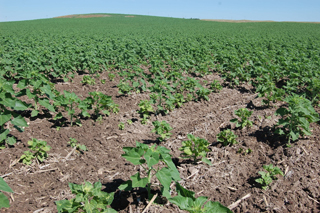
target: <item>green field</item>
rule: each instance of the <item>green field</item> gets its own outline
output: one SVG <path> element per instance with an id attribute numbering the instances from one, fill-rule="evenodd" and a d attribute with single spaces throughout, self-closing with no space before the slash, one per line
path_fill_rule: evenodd
<path id="1" fill-rule="evenodd" d="M 138 106 L 142 124 L 147 125 L 151 115 L 158 120 L 160 114 L 163 118 L 188 103 L 209 101 L 211 95 L 220 91 L 222 87 L 256 94 L 262 101 L 262 109 L 276 109 L 276 115 L 282 117 L 272 131 L 281 136 L 281 144 L 289 147 L 301 137 L 311 135 L 310 124 L 318 121 L 319 115 L 315 110 L 319 110 L 320 92 L 320 25 L 311 23 L 260 22 L 240 23 L 232 23 L 134 15 L 130 17 L 120 14 L 110 14 L 110 16 L 89 18 L 60 18 L 0 23 L 0 149 L 14 149 L 18 140 L 13 129 L 23 132 L 33 120 L 49 112 L 56 122 L 54 127 L 58 129 L 66 127 L 81 126 L 86 119 L 91 119 L 95 122 L 101 122 L 109 116 L 123 113 L 117 101 L 139 94 L 145 94 L 149 98 L 140 101 Z M 94 85 L 98 82 L 104 85 L 116 81 L 116 89 L 120 97 L 105 93 L 99 86 L 82 97 L 72 91 L 60 91 L 56 89 L 57 82 L 71 83 L 80 75 L 82 79 L 80 86 Z M 159 131 L 155 127 L 159 142 L 169 140 L 171 129 L 167 126 L 162 126 Z M 251 114 L 237 123 L 237 129 L 252 126 L 252 122 L 245 122 Z M 222 78 L 222 83 L 209 81 L 207 77 L 214 74 Z M 175 174 L 170 163 L 164 161 L 169 165 L 170 175 Z M 124 129 L 124 123 L 119 123 L 119 129 Z M 208 208 L 215 204 L 208 202 Z M 204 157 L 203 162 L 210 161 Z M 101 78 L 104 74 L 109 78 Z M 280 107 L 277 103 L 284 102 Z"/>

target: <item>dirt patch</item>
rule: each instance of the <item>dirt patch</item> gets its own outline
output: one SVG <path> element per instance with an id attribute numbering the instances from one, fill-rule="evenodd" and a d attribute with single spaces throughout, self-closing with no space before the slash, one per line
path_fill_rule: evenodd
<path id="1" fill-rule="evenodd" d="M 13 130 L 12 134 L 18 137 L 19 141 L 15 146 L 0 151 L 0 173 L 15 192 L 10 199 L 12 206 L 8 209 L 1 209 L 0 212 L 57 212 L 54 201 L 73 198 L 68 186 L 68 182 L 82 184 L 84 180 L 92 182 L 102 181 L 103 190 L 109 192 L 116 192 L 112 207 L 120 212 L 142 212 L 148 202 L 136 198 L 145 196 L 145 191 L 139 190 L 132 193 L 120 193 L 117 187 L 140 169 L 121 157 L 123 146 L 135 146 L 135 141 L 151 144 L 158 143 L 156 134 L 150 132 L 153 127 L 151 122 L 157 119 L 167 121 L 173 128 L 173 134 L 169 140 L 160 144 L 171 150 L 174 161 L 181 175 L 182 180 L 180 184 L 196 193 L 196 196 L 206 196 L 213 201 L 219 201 L 224 205 L 229 206 L 244 197 L 232 210 L 236 212 L 319 212 L 320 192 L 320 182 L 319 178 L 320 164 L 320 126 L 312 123 L 313 135 L 297 142 L 290 148 L 286 147 L 282 139 L 273 134 L 272 128 L 278 119 L 274 114 L 277 107 L 261 108 L 261 101 L 248 85 L 243 85 L 247 92 L 236 89 L 225 88 L 219 93 L 211 93 L 209 101 L 191 102 L 187 103 L 181 108 L 176 109 L 168 115 L 156 117 L 152 115 L 149 122 L 145 125 L 140 124 L 140 117 L 137 111 L 140 100 L 148 98 L 148 94 L 132 94 L 128 96 L 120 96 L 116 86 L 119 82 L 119 77 L 102 85 L 98 79 L 93 87 L 80 84 L 83 75 L 77 75 L 72 83 L 57 83 L 56 88 L 60 91 L 66 90 L 74 92 L 79 96 L 86 97 L 89 91 L 100 91 L 111 96 L 120 107 L 120 112 L 104 118 L 102 122 L 95 122 L 90 119 L 82 120 L 82 127 L 63 127 L 58 131 L 54 126 L 54 121 L 50 115 L 39 117 L 30 122 L 30 126 L 22 133 Z M 198 137 L 204 138 L 210 142 L 210 151 L 207 157 L 211 160 L 213 167 L 200 163 L 195 165 L 179 158 L 181 142 L 186 139 L 189 132 Z M 35 163 L 28 167 L 17 161 L 23 152 L 27 150 L 27 141 L 34 138 L 47 141 L 52 148 L 49 153 L 49 158 L 42 164 Z M 254 180 L 259 177 L 258 172 L 262 170 L 262 166 L 271 163 L 281 169 L 285 175 L 272 183 L 270 189 L 262 190 Z M 254 111 L 251 120 L 255 121 L 252 128 L 237 131 L 234 126 L 230 125 L 230 119 L 235 118 L 234 110 L 245 107 Z M 238 136 L 238 144 L 230 147 L 224 147 L 217 143 L 216 136 L 221 130 L 230 127 Z M 88 151 L 83 153 L 74 152 L 69 158 L 65 158 L 73 149 L 67 145 L 70 137 L 77 139 L 79 143 L 87 146 Z M 164 205 L 152 205 L 147 212 L 183 212 L 173 205 L 168 203 Z M 219 75 L 213 73 L 205 78 L 209 83 L 215 79 L 222 81 Z M 125 122 L 125 130 L 120 131 L 118 127 L 119 122 Z M 240 149 L 245 150 L 252 149 L 251 154 L 239 153 Z M 101 74 L 101 79 L 107 79 L 107 72 Z M 130 119 L 134 121 L 130 126 L 126 121 Z M 319 108 L 315 109 L 320 112 Z"/>
<path id="2" fill-rule="evenodd" d="M 65 15 L 67 16 L 63 16 L 55 17 L 56 18 L 86 18 L 101 17 L 111 17 L 111 15 Z"/>

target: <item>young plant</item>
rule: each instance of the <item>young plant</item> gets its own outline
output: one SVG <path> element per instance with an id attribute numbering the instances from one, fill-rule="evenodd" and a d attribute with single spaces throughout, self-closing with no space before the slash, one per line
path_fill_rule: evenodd
<path id="1" fill-rule="evenodd" d="M 129 125 L 133 124 L 133 121 L 130 119 L 128 119 L 127 122 Z"/>
<path id="2" fill-rule="evenodd" d="M 240 129 L 243 129 L 245 127 L 251 127 L 253 124 L 253 122 L 249 120 L 250 116 L 252 115 L 253 111 L 250 111 L 246 108 L 241 108 L 237 110 L 236 109 L 235 113 L 241 120 L 239 121 L 236 117 L 235 119 L 231 119 L 230 122 L 235 123 L 237 128 L 240 127 Z"/>
<path id="3" fill-rule="evenodd" d="M 210 85 L 210 89 L 214 92 L 217 93 L 221 90 L 222 90 L 223 87 L 222 86 L 218 80 L 214 80 Z"/>
<path id="4" fill-rule="evenodd" d="M 122 122 L 121 122 L 118 124 L 119 130 L 124 130 L 125 126 L 126 125 Z"/>
<path id="5" fill-rule="evenodd" d="M 111 115 L 110 114 L 110 111 L 117 114 L 119 111 L 119 105 L 114 103 L 111 96 L 106 95 L 101 92 L 93 91 L 95 92 L 89 92 L 90 97 L 88 97 L 82 102 L 84 102 L 81 106 L 83 105 L 83 109 L 82 107 L 83 113 L 81 113 L 85 116 L 91 116 L 87 113 L 86 109 L 87 105 L 94 109 L 95 116 L 98 118 L 99 118 L 101 114 L 100 115 L 101 112 L 107 116 Z M 80 104 L 79 107 L 80 109 Z"/>
<path id="6" fill-rule="evenodd" d="M 105 192 L 101 191 L 102 185 L 100 181 L 93 184 L 89 182 L 85 181 L 85 184 L 81 185 L 70 183 L 69 184 L 70 189 L 72 193 L 76 195 L 76 197 L 70 200 L 61 200 L 55 202 L 57 206 L 58 213 L 69 212 L 77 212 L 81 209 L 81 212 L 97 212 L 114 213 L 118 212 L 113 209 L 106 207 L 112 204 L 114 197 L 114 192 L 110 193 Z"/>
<path id="7" fill-rule="evenodd" d="M 196 93 L 198 96 L 198 101 L 202 99 L 207 100 L 205 101 L 209 101 L 209 97 L 207 96 L 212 92 L 208 89 L 204 88 L 200 88 L 200 89 L 196 91 Z"/>
<path id="8" fill-rule="evenodd" d="M 257 172 L 261 175 L 261 178 L 256 179 L 255 181 L 260 184 L 261 184 L 262 188 L 262 189 L 266 190 L 268 187 L 272 182 L 272 180 L 276 180 L 277 179 L 276 175 L 278 175 L 278 174 L 283 176 L 284 175 L 282 171 L 277 167 L 271 164 L 269 165 L 263 165 L 263 168 L 268 172 L 261 171 Z"/>
<path id="9" fill-rule="evenodd" d="M 225 146 L 236 144 L 239 143 L 236 140 L 237 136 L 231 131 L 233 130 L 227 129 L 222 131 L 218 134 L 217 135 L 217 141 L 222 143 L 224 147 Z"/>
<path id="10" fill-rule="evenodd" d="M 117 86 L 119 90 L 119 94 L 124 95 L 130 94 L 130 92 L 133 88 L 128 84 L 130 83 L 124 82 L 121 81 Z"/>
<path id="11" fill-rule="evenodd" d="M 108 76 L 109 80 L 112 81 L 114 80 L 115 76 L 115 74 L 111 73 L 109 73 Z"/>
<path id="12" fill-rule="evenodd" d="M 41 162 L 43 162 L 48 156 L 47 152 L 52 148 L 46 144 L 48 143 L 45 141 L 38 140 L 34 138 L 33 137 L 32 141 L 28 141 L 28 144 L 31 151 L 33 151 L 34 152 L 26 151 L 25 151 L 23 155 L 20 158 L 24 164 L 29 165 L 32 163 L 32 159 L 36 158 L 38 160 Z"/>
<path id="13" fill-rule="evenodd" d="M 165 121 L 158 122 L 157 120 L 151 123 L 156 127 L 152 130 L 152 132 L 157 134 L 161 136 L 157 138 L 159 141 L 163 141 L 169 139 L 172 134 L 172 133 L 169 132 L 173 129 L 170 125 L 170 124 Z"/>
<path id="14" fill-rule="evenodd" d="M 173 162 L 170 153 L 169 155 L 170 150 L 164 147 L 160 146 L 153 145 L 149 147 L 148 145 L 136 142 L 136 147 L 124 147 L 123 150 L 126 153 L 121 155 L 130 162 L 135 165 L 141 165 L 145 172 L 146 177 L 142 178 L 142 173 L 139 172 L 131 176 L 130 179 L 119 186 L 119 189 L 129 191 L 136 187 L 140 187 L 147 188 L 148 194 L 148 198 L 151 199 L 152 197 L 151 191 L 152 183 L 152 177 L 156 177 L 161 185 L 161 191 L 163 196 L 167 197 L 171 197 L 170 192 L 170 186 L 173 181 L 177 181 L 181 180 L 180 175 Z M 165 163 L 166 167 L 159 168 L 159 162 Z"/>
<path id="15" fill-rule="evenodd" d="M 92 77 L 85 75 L 87 76 L 83 76 L 83 78 L 81 82 L 82 84 L 95 85 L 95 79 L 92 78 Z"/>
<path id="16" fill-rule="evenodd" d="M 151 101 L 145 100 L 141 100 L 139 104 L 137 105 L 140 107 L 139 111 L 138 111 L 141 116 L 142 116 L 142 120 L 141 122 L 142 124 L 146 124 L 147 123 L 147 119 L 149 118 L 150 113 L 154 112 L 153 108 L 151 104 Z"/>
<path id="17" fill-rule="evenodd" d="M 196 198 L 195 197 L 195 192 L 187 190 L 177 182 L 176 183 L 176 190 L 178 194 L 177 196 L 170 198 L 168 198 L 169 202 L 170 202 L 178 206 L 181 210 L 185 210 L 191 213 L 232 213 L 232 211 L 218 202 L 208 201 L 207 197 L 203 196 Z"/>
<path id="18" fill-rule="evenodd" d="M 0 177 L 0 209 L 3 208 L 8 208 L 10 207 L 10 203 L 8 198 L 4 195 L 2 191 L 7 192 L 13 193 L 12 189 L 9 186 L 3 179 L 4 178 Z"/>
<path id="19" fill-rule="evenodd" d="M 70 125 L 73 126 L 73 120 L 75 113 L 75 109 L 79 104 L 81 101 L 79 97 L 73 92 L 64 91 L 64 95 L 61 95 L 56 98 L 56 100 L 55 105 L 64 107 L 68 113 L 68 114 L 70 117 Z M 55 119 L 61 119 L 62 117 L 62 115 L 60 111 L 55 117 Z"/>
<path id="20" fill-rule="evenodd" d="M 312 133 L 309 127 L 311 122 L 315 122 L 319 121 L 319 115 L 312 106 L 311 102 L 307 99 L 303 97 L 297 95 L 288 96 L 285 100 L 288 104 L 288 108 L 280 108 L 276 111 L 276 115 L 280 115 L 282 117 L 277 123 L 276 127 L 283 126 L 276 129 L 275 133 L 281 135 L 285 135 L 288 139 L 288 146 L 291 141 L 295 141 L 298 140 L 300 135 L 302 136 L 307 135 L 311 135 Z"/>
<path id="21" fill-rule="evenodd" d="M 78 143 L 77 139 L 73 138 L 70 137 L 69 139 L 71 140 L 67 143 L 73 148 L 76 147 L 77 150 L 87 151 L 87 149 L 85 145 L 79 144 Z"/>
<path id="22" fill-rule="evenodd" d="M 202 157 L 201 161 L 208 164 L 208 165 L 212 165 L 210 161 L 206 157 L 207 152 L 211 151 L 207 148 L 209 145 L 208 141 L 202 138 L 197 137 L 193 136 L 195 135 L 189 134 L 187 136 L 189 140 L 185 141 L 182 142 L 182 147 L 178 149 L 183 152 L 181 155 L 188 158 L 193 158 L 194 164 L 196 164 L 198 160 L 198 157 Z"/>

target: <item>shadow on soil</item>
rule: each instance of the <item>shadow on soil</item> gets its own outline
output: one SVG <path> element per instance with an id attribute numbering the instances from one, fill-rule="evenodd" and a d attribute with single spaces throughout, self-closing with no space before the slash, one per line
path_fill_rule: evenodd
<path id="1" fill-rule="evenodd" d="M 107 193 L 115 192 L 114 197 L 114 199 L 111 205 L 111 207 L 117 211 L 125 210 L 130 205 L 134 205 L 137 207 L 140 205 L 147 205 L 148 197 L 148 193 L 146 189 L 147 188 L 134 188 L 133 190 L 129 191 L 122 191 L 118 190 L 118 188 L 121 184 L 125 182 L 121 179 L 116 179 L 109 183 L 103 184 L 106 188 L 102 191 L 109 192 Z M 167 202 L 166 198 L 165 198 L 161 196 L 157 196 L 155 203 L 162 205 L 166 203 Z M 156 188 L 151 189 L 152 196 L 156 194 L 161 195 L 161 191 L 157 188 Z"/>
<path id="2" fill-rule="evenodd" d="M 252 136 L 256 137 L 258 142 L 262 142 L 268 144 L 270 147 L 275 148 L 285 145 L 287 142 L 283 136 L 282 137 L 273 133 L 274 131 L 271 127 L 267 126 L 262 129 L 260 129 L 250 134 L 250 136 Z"/>

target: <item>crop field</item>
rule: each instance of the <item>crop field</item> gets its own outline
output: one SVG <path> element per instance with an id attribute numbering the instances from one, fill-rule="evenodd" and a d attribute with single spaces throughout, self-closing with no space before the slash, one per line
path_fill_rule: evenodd
<path id="1" fill-rule="evenodd" d="M 0 212 L 176 212 L 320 212 L 320 130 L 319 126 L 320 98 L 320 25 L 313 23 L 288 23 L 266 22 L 231 23 L 134 15 L 108 14 L 90 14 L 38 20 L 0 23 Z"/>

